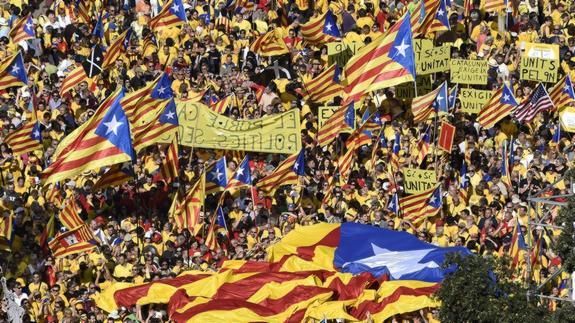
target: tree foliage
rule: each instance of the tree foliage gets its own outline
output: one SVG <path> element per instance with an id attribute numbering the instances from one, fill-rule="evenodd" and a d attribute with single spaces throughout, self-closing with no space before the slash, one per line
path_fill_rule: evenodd
<path id="1" fill-rule="evenodd" d="M 441 287 L 435 295 L 442 303 L 439 312 L 439 317 L 442 322 L 541 322 L 549 318 L 546 309 L 532 301 L 527 301 L 527 289 L 520 284 L 512 280 L 512 271 L 508 257 L 495 259 L 491 257 L 473 256 L 465 257 L 455 254 L 449 256 L 446 261 L 446 265 L 451 264 L 457 265 L 458 269 L 444 280 Z"/>
<path id="2" fill-rule="evenodd" d="M 575 271 L 575 198 L 572 197 L 568 199 L 568 205 L 561 208 L 558 216 L 555 221 L 556 224 L 564 227 L 561 233 L 553 246 L 553 250 L 562 258 L 562 266 L 567 272 L 571 272 Z M 571 170 L 567 172 L 566 177 L 573 177 L 575 173 Z"/>

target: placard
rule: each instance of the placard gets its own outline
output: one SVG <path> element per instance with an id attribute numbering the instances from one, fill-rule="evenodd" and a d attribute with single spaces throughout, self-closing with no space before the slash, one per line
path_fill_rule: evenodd
<path id="1" fill-rule="evenodd" d="M 401 99 L 412 99 L 416 97 L 415 90 L 413 82 L 406 82 L 408 83 L 403 83 L 397 86 L 396 87 L 395 97 Z M 430 75 L 417 75 L 416 78 L 417 85 L 418 95 L 419 96 L 426 94 L 432 91 L 432 84 Z"/>
<path id="2" fill-rule="evenodd" d="M 485 105 L 490 99 L 494 93 L 492 91 L 471 89 L 467 88 L 462 88 L 459 92 L 459 99 L 461 103 L 462 112 L 472 114 L 478 114 Z"/>
<path id="3" fill-rule="evenodd" d="M 450 47 L 445 45 L 438 47 L 434 47 L 432 41 L 428 39 L 414 39 L 414 52 L 416 64 L 416 75 L 425 75 L 439 72 L 448 71 L 450 68 L 449 62 L 450 56 Z"/>
<path id="4" fill-rule="evenodd" d="M 554 83 L 557 82 L 559 64 L 559 60 L 538 58 L 533 57 L 521 56 L 520 73 L 520 77 L 522 80 L 526 80 L 550 83 Z"/>
<path id="5" fill-rule="evenodd" d="M 423 192 L 432 188 L 437 184 L 436 172 L 433 170 L 427 170 L 409 168 L 403 169 L 404 181 L 404 188 L 407 194 L 414 194 Z"/>
<path id="6" fill-rule="evenodd" d="M 331 42 L 327 43 L 328 65 L 332 66 L 331 65 L 335 63 L 342 68 L 350 59 L 350 58 L 358 52 L 362 45 L 361 43 L 355 42 Z"/>
<path id="7" fill-rule="evenodd" d="M 454 83 L 466 84 L 485 85 L 487 84 L 487 80 L 488 62 L 483 60 L 474 60 L 452 59 L 450 63 L 451 82 Z"/>

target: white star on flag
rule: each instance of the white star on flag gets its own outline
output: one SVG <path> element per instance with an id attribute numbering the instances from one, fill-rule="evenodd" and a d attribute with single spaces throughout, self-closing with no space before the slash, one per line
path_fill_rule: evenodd
<path id="1" fill-rule="evenodd" d="M 325 25 L 327 31 L 331 31 L 332 25 L 329 23 Z"/>
<path id="2" fill-rule="evenodd" d="M 165 116 L 169 119 L 173 119 L 175 114 L 173 113 L 175 112 L 171 111 L 170 112 L 165 114 Z"/>
<path id="3" fill-rule="evenodd" d="M 439 9 L 437 13 L 438 15 L 439 16 L 443 16 L 444 14 L 444 12 L 441 8 L 440 11 Z"/>
<path id="4" fill-rule="evenodd" d="M 165 88 L 163 87 L 159 87 L 158 90 L 158 94 L 163 94 L 165 92 Z"/>
<path id="5" fill-rule="evenodd" d="M 565 92 L 569 91 L 569 85 L 567 84 L 564 86 L 564 90 Z"/>
<path id="6" fill-rule="evenodd" d="M 107 135 L 112 132 L 115 135 L 117 135 L 118 128 L 124 123 L 117 120 L 115 115 L 113 115 L 112 118 L 113 119 L 109 122 L 104 122 L 104 124 L 107 128 L 106 135 Z"/>
<path id="7" fill-rule="evenodd" d="M 443 101 L 444 98 L 440 95 L 438 95 L 437 98 L 438 101 Z"/>
<path id="8" fill-rule="evenodd" d="M 237 174 L 243 176 L 244 168 L 240 167 L 237 171 Z"/>
<path id="9" fill-rule="evenodd" d="M 297 161 L 294 165 L 294 169 L 297 170 L 299 169 L 299 164 Z"/>
<path id="10" fill-rule="evenodd" d="M 403 39 L 401 44 L 399 46 L 395 46 L 396 50 L 397 48 L 398 53 L 404 57 L 406 57 L 406 49 L 407 49 L 411 46 L 405 43 L 405 39 Z"/>
<path id="11" fill-rule="evenodd" d="M 26 28 L 26 29 L 31 30 L 33 26 L 33 24 L 29 22 L 25 24 Z"/>
<path id="12" fill-rule="evenodd" d="M 40 136 L 40 132 L 37 130 L 33 132 L 34 137 L 37 138 Z"/>
<path id="13" fill-rule="evenodd" d="M 175 3 L 172 7 L 172 11 L 175 13 L 178 13 L 179 12 L 179 8 Z"/>
<path id="14" fill-rule="evenodd" d="M 511 97 L 507 94 L 505 94 L 503 98 L 505 100 L 503 101 L 508 101 L 510 98 Z"/>
<path id="15" fill-rule="evenodd" d="M 11 68 L 12 73 L 18 73 L 20 69 L 21 68 L 16 65 L 12 66 L 12 70 Z"/>

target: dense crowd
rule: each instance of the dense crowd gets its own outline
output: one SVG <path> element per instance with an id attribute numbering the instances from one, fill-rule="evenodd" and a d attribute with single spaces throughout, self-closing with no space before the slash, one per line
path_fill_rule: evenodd
<path id="1" fill-rule="evenodd" d="M 276 0 L 230 4 L 224 1 L 184 0 L 188 22 L 184 26 L 159 30 L 155 44 L 144 41 L 152 33 L 147 22 L 160 11 L 161 1 L 135 0 L 127 1 L 86 1 L 92 21 L 87 24 L 79 21 L 76 1 L 0 1 L 0 59 L 22 50 L 30 84 L 0 93 L 0 139 L 16 129 L 36 112 L 41 128 L 43 149 L 16 157 L 6 143 L 0 144 L 1 189 L 0 210 L 3 218 L 13 217 L 13 231 L 0 255 L 2 274 L 29 322 L 99 322 L 132 321 L 161 322 L 169 320 L 164 308 L 151 306 L 144 311 L 124 308 L 109 314 L 97 308 L 92 297 L 115 281 L 139 283 L 178 275 L 186 270 L 217 271 L 225 259 L 264 260 L 267 248 L 295 227 L 321 222 L 356 222 L 413 233 L 421 239 L 440 246 L 465 246 L 477 254 L 508 254 L 514 227 L 518 220 L 524 235 L 538 241 L 541 251 L 528 274 L 527 251 L 522 251 L 516 277 L 540 282 L 561 268 L 561 260 L 550 246 L 561 230 L 538 226 L 528 232 L 529 219 L 554 226 L 559 206 L 528 206 L 528 196 L 544 189 L 543 195 L 569 194 L 571 182 L 561 177 L 572 166 L 574 148 L 570 134 L 564 131 L 554 139 L 559 122 L 558 109 L 542 113 L 525 125 L 508 116 L 491 129 L 481 129 L 474 114 L 462 113 L 459 100 L 445 119 L 457 127 L 452 153 L 432 148 L 420 165 L 417 159 L 421 137 L 434 122 L 413 123 L 409 99 L 398 98 L 394 87 L 371 93 L 356 107 L 358 118 L 367 110 L 378 113 L 388 119 L 381 129 L 386 145 L 376 144 L 379 137 L 356 151 L 354 167 L 346 183 L 336 178 L 332 193 L 328 179 L 334 174 L 338 157 L 344 152 L 346 133 L 326 148 L 317 146 L 319 105 L 337 106 L 342 98 L 320 104 L 304 100 L 301 87 L 328 66 L 327 48 L 306 44 L 299 33 L 299 25 L 329 9 L 344 11 L 356 21 L 342 38 L 367 45 L 387 29 L 407 10 L 414 10 L 415 3 L 408 1 L 297 1 L 283 4 Z M 302 142 L 305 150 L 305 172 L 298 184 L 280 188 L 271 197 L 254 187 L 226 192 L 221 200 L 229 234 L 220 231 L 216 250 L 205 246 L 207 231 L 221 193 L 207 195 L 200 216 L 200 225 L 192 230 L 177 230 L 168 214 L 175 192 L 189 190 L 204 170 L 225 153 L 231 175 L 246 153 L 180 146 L 180 172 L 178 182 L 166 184 L 158 171 L 166 153 L 166 144 L 153 145 L 138 155 L 134 170 L 137 178 L 116 186 L 98 190 L 92 188 L 105 170 L 93 170 L 56 185 L 42 185 L 40 172 L 48 166 L 60 140 L 91 117 L 104 98 L 122 85 L 128 93 L 141 88 L 165 71 L 171 70 L 172 88 L 177 99 L 195 98 L 206 89 L 219 99 L 234 94 L 226 115 L 236 119 L 253 119 L 294 109 L 300 109 Z M 560 47 L 560 74 L 575 77 L 575 5 L 568 1 L 522 1 L 510 1 L 505 30 L 498 29 L 498 15 L 481 10 L 482 0 L 462 3 L 452 0 L 448 11 L 451 30 L 425 36 L 451 45 L 451 57 L 485 60 L 489 62 L 488 85 L 475 88 L 496 89 L 509 80 L 518 102 L 528 98 L 537 84 L 519 79 L 521 42 L 557 43 Z M 414 225 L 386 207 L 396 191 L 405 196 L 403 170 L 409 167 L 435 170 L 444 195 L 441 212 Z M 71 197 L 81 209 L 80 216 L 88 224 L 98 242 L 94 251 L 56 258 L 41 237 L 52 215 L 57 215 Z M 97 78 L 77 84 L 61 96 L 60 88 L 69 70 L 88 56 L 94 43 L 108 45 L 129 26 L 134 31 L 126 53 Z M 291 79 L 268 79 L 261 85 L 261 73 L 273 60 L 243 53 L 258 35 L 277 29 L 289 49 L 288 64 L 292 71 Z M 273 171 L 285 156 L 277 154 L 249 153 L 253 183 Z M 31 12 L 38 39 L 15 44 L 7 37 L 12 23 Z M 501 180 L 502 147 L 504 142 L 515 150 L 508 184 Z M 556 296 L 567 294 L 568 275 L 562 274 L 545 286 L 545 293 Z M 398 169 L 388 167 L 396 132 L 402 134 Z M 101 16 L 105 33 L 102 39 L 92 34 L 93 24 Z M 449 79 L 448 73 L 434 73 L 432 89 Z M 461 181 L 469 181 L 468 194 L 461 195 Z M 468 164 L 465 179 L 459 172 L 464 161 Z M 55 232 L 63 228 L 56 217 Z M 279 23 L 285 14 L 289 24 Z M 266 86 L 262 94 L 257 92 L 260 85 Z M 0 317 L 5 317 L 5 302 Z"/>

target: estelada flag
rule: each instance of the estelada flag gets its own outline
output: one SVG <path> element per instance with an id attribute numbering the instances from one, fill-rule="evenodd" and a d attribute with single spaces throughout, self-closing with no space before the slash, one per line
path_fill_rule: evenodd
<path id="1" fill-rule="evenodd" d="M 438 143 L 438 147 L 441 149 L 445 150 L 447 152 L 451 153 L 452 148 L 455 134 L 456 130 L 455 126 L 454 126 L 447 122 L 443 121 L 442 121 L 440 133 Z"/>

